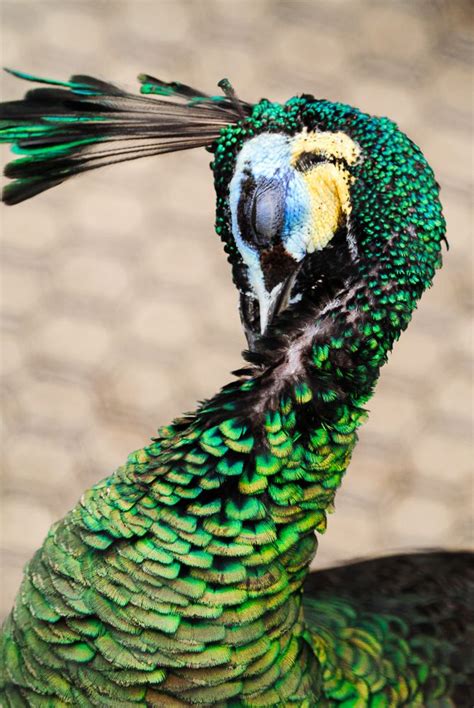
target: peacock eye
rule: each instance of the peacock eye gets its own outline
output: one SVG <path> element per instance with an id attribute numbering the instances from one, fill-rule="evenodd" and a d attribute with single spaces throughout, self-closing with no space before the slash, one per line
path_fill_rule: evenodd
<path id="1" fill-rule="evenodd" d="M 319 164 L 327 162 L 327 158 L 323 155 L 313 152 L 305 152 L 307 151 L 301 153 L 296 161 L 295 168 L 300 172 L 305 172 L 311 169 L 315 166 Z"/>
<path id="2" fill-rule="evenodd" d="M 268 247 L 275 241 L 281 230 L 284 218 L 284 188 L 280 180 L 274 179 L 260 179 L 255 185 L 245 209 L 246 215 L 248 240 L 258 247 Z"/>

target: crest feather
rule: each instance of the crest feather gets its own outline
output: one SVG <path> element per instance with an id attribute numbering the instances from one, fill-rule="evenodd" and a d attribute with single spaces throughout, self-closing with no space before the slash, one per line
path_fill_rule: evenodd
<path id="1" fill-rule="evenodd" d="M 226 125 L 236 123 L 252 111 L 251 104 L 226 96 L 211 96 L 183 84 L 172 82 L 168 83 L 145 74 L 140 75 L 141 95 L 129 93 L 110 83 L 85 75 L 74 75 L 67 81 L 50 80 L 17 71 L 7 69 L 13 76 L 48 86 L 29 90 L 22 100 L 0 103 L 0 142 L 12 144 L 12 152 L 23 156 L 7 164 L 4 175 L 14 180 L 3 189 L 3 201 L 11 206 L 50 188 L 77 174 L 108 165 L 169 152 L 211 145 Z"/>

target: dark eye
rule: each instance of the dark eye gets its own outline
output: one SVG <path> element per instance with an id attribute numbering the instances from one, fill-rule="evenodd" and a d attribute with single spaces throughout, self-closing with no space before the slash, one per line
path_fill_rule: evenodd
<path id="1" fill-rule="evenodd" d="M 310 170 L 314 166 L 321 163 L 327 162 L 327 158 L 325 156 L 312 152 L 302 152 L 299 156 L 295 164 L 295 167 L 298 171 L 303 172 Z"/>

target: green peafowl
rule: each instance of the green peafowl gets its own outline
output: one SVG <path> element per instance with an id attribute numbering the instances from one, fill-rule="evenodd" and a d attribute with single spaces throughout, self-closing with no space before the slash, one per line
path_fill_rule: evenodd
<path id="1" fill-rule="evenodd" d="M 96 79 L 78 75 L 63 83 L 11 72 L 46 85 L 2 106 L 2 139 L 22 156 L 6 166 L 5 203 L 14 205 L 62 182 L 70 176 L 113 163 L 201 146 L 213 153 L 212 167 L 217 195 L 216 231 L 222 239 L 239 293 L 241 317 L 249 348 L 234 381 L 192 413 L 160 429 L 156 437 L 114 473 L 85 492 L 77 506 L 51 528 L 43 545 L 28 565 L 15 605 L 4 626 L 2 692 L 4 706 L 323 706 L 358 707 L 471 705 L 469 646 L 474 621 L 468 607 L 474 585 L 469 553 L 432 552 L 388 557 L 308 574 L 317 545 L 315 531 L 322 533 L 366 414 L 364 409 L 395 340 L 407 326 L 417 302 L 438 268 L 445 227 L 434 176 L 421 151 L 388 119 L 369 116 L 352 107 L 302 94 L 282 104 L 262 100 L 254 106 L 239 99 L 227 81 L 220 82 L 223 96 L 206 95 L 187 86 L 141 75 L 141 96 Z"/>

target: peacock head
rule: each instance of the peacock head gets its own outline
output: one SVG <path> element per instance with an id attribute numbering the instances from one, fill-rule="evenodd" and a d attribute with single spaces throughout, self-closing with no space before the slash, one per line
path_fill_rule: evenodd
<path id="1" fill-rule="evenodd" d="M 393 332 L 387 347 L 405 325 L 422 291 L 429 285 L 440 262 L 440 247 L 446 229 L 438 196 L 439 189 L 432 171 L 420 150 L 389 119 L 373 117 L 347 105 L 301 96 L 280 105 L 262 100 L 246 120 L 226 128 L 214 146 L 215 158 L 213 165 L 217 195 L 216 229 L 224 240 L 241 298 L 241 317 L 251 350 L 257 347 L 262 335 L 282 331 L 289 337 L 300 313 L 309 309 L 314 320 L 337 302 L 340 309 L 375 308 L 385 304 Z"/>
<path id="2" fill-rule="evenodd" d="M 294 135 L 264 132 L 249 139 L 238 154 L 233 175 L 229 185 L 229 200 L 232 236 L 244 266 L 246 289 L 241 301 L 241 312 L 249 343 L 253 343 L 256 333 L 264 334 L 272 320 L 290 305 L 301 300 L 304 294 L 302 285 L 307 279 L 307 265 L 311 259 L 315 262 L 319 253 L 328 247 L 338 232 L 349 233 L 351 205 L 350 186 L 353 180 L 351 169 L 360 156 L 360 147 L 342 131 L 337 133 L 310 131 L 305 128 Z M 317 282 L 316 276 L 312 281 L 313 288 Z"/>
<path id="3" fill-rule="evenodd" d="M 368 115 L 350 106 L 302 95 L 281 104 L 263 100 L 254 106 L 238 99 L 226 79 L 219 83 L 225 96 L 210 96 L 177 82 L 168 83 L 141 74 L 141 97 L 110 84 L 81 74 L 63 82 L 39 78 L 19 72 L 10 72 L 20 78 L 48 85 L 29 91 L 23 100 L 1 104 L 0 141 L 13 143 L 13 150 L 23 156 L 7 165 L 5 175 L 15 180 L 5 187 L 3 199 L 8 204 L 16 204 L 58 184 L 76 174 L 113 163 L 197 147 L 206 147 L 214 153 L 213 167 L 217 197 L 216 231 L 224 241 L 240 296 L 242 321 L 251 349 L 258 349 L 264 335 L 280 334 L 290 340 L 305 315 L 318 322 L 323 315 L 338 320 L 333 336 L 350 332 L 356 311 L 359 318 L 359 335 L 367 338 L 380 361 L 409 320 L 418 298 L 434 277 L 445 229 L 436 181 L 421 151 L 389 120 Z"/>

